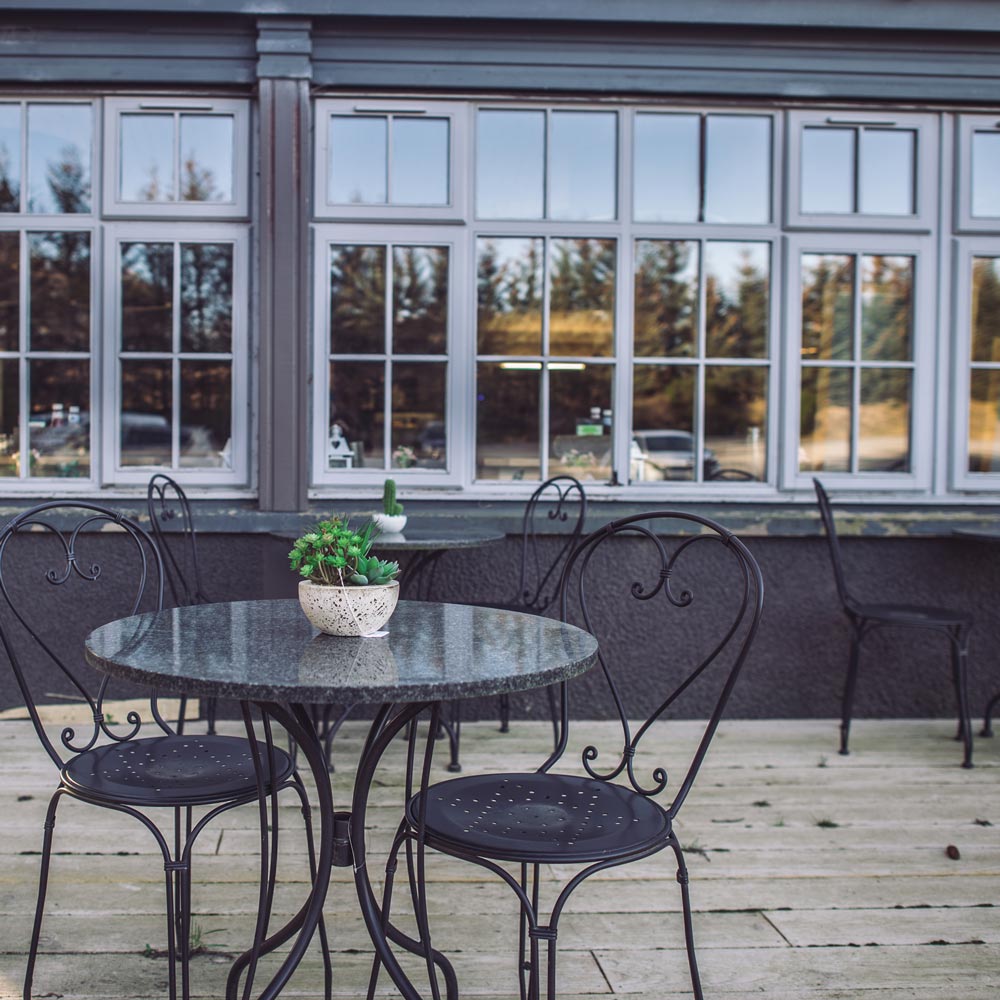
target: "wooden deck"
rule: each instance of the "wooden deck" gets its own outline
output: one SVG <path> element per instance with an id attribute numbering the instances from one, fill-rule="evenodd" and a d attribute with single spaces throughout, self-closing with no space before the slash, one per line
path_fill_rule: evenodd
<path id="1" fill-rule="evenodd" d="M 977 767 L 964 772 L 950 722 L 857 721 L 850 758 L 835 754 L 836 724 L 826 721 L 726 722 L 682 815 L 679 832 L 689 854 L 702 975 L 707 996 L 793 1000 L 975 1000 L 1000 997 L 1000 739 L 976 739 Z M 123 817 L 70 802 L 61 809 L 35 994 L 40 997 L 146 998 L 166 996 L 163 923 L 162 866 L 149 834 Z M 607 995 L 654 999 L 690 996 L 674 871 L 667 854 L 601 874 L 578 890 L 560 927 L 560 1000 Z M 42 820 L 54 773 L 25 722 L 0 720 L 0 999 L 19 997 L 34 900 Z M 513 956 L 515 910 L 510 892 L 469 865 L 434 857 L 430 867 L 434 943 L 454 956 L 463 996 L 510 1000 L 517 995 Z M 195 869 L 196 942 L 205 950 L 194 962 L 194 995 L 221 998 L 230 954 L 246 944 L 256 903 L 256 812 L 246 807 L 221 817 L 200 840 Z M 348 871 L 337 869 L 328 902 L 338 996 L 361 996 L 369 967 L 368 947 Z M 466 769 L 529 769 L 539 761 L 549 735 L 542 724 L 517 723 L 506 737 L 484 722 L 465 727 L 463 759 Z M 307 867 L 297 813 L 289 800 L 282 816 L 282 880 L 275 907 L 279 914 L 294 912 L 302 898 Z M 374 796 L 372 846 L 377 851 L 398 817 L 398 770 L 390 760 Z M 661 726 L 641 764 L 678 762 L 698 731 L 691 722 Z M 350 765 L 358 751 L 363 728 L 350 723 L 338 752 L 337 805 L 346 805 Z M 290 996 L 321 996 L 319 958 L 314 948 L 285 993 Z M 609 724 L 586 725 L 588 739 L 615 743 Z M 546 874 L 555 888 L 571 871 L 554 865 Z M 382 995 L 394 995 L 383 977 Z"/>

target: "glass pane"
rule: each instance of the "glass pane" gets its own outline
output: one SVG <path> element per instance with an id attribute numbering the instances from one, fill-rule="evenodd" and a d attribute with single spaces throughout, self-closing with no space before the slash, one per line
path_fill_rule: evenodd
<path id="1" fill-rule="evenodd" d="M 18 232 L 2 232 L 0 236 L 0 351 L 15 351 L 19 349 L 19 246 L 20 240 Z"/>
<path id="2" fill-rule="evenodd" d="M 414 467 L 444 469 L 446 464 L 445 419 L 446 365 L 442 363 L 395 363 L 393 367 L 391 444 L 391 464 L 394 469 Z"/>
<path id="3" fill-rule="evenodd" d="M 386 117 L 332 116 L 330 120 L 329 140 L 330 146 L 328 172 L 327 201 L 332 204 L 384 204 L 387 199 L 388 182 L 387 121 Z"/>
<path id="4" fill-rule="evenodd" d="M 125 243 L 121 247 L 122 261 L 121 315 L 122 337 L 122 349 L 126 351 L 172 351 L 173 244 L 167 243 Z"/>
<path id="5" fill-rule="evenodd" d="M 181 285 L 181 350 L 185 352 L 230 352 L 232 347 L 233 275 L 233 248 L 231 244 L 182 244 L 180 251 Z"/>
<path id="6" fill-rule="evenodd" d="M 121 463 L 122 467 L 139 466 L 172 466 L 172 363 L 168 360 L 144 360 L 140 361 L 122 360 L 122 404 L 120 435 Z"/>
<path id="7" fill-rule="evenodd" d="M 334 246 L 330 247 L 331 319 L 331 353 L 382 353 L 385 349 L 386 277 L 386 249 L 380 246 Z"/>
<path id="8" fill-rule="evenodd" d="M 804 359 L 843 360 L 853 357 L 853 327 L 854 255 L 803 254 L 801 260 L 802 302 L 802 341 L 801 354 Z"/>
<path id="9" fill-rule="evenodd" d="M 614 329 L 614 309 L 616 241 L 609 239 L 553 239 L 551 243 L 550 298 L 550 355 L 605 356 L 612 353 Z"/>
<path id="10" fill-rule="evenodd" d="M 530 367 L 531 363 L 505 362 L 478 364 L 477 369 L 477 437 L 476 478 L 482 480 L 537 480 L 541 478 L 540 451 L 540 408 L 541 364 Z"/>
<path id="11" fill-rule="evenodd" d="M 390 202 L 401 205 L 447 205 L 449 201 L 449 123 L 447 119 L 424 119 L 394 118 L 392 122 L 392 159 L 390 173 Z"/>
<path id="12" fill-rule="evenodd" d="M 231 468 L 232 399 L 231 364 L 223 361 L 180 361 L 180 448 L 179 465 L 184 468 Z"/>
<path id="13" fill-rule="evenodd" d="M 704 221 L 715 223 L 767 223 L 771 215 L 771 119 L 763 116 L 740 116 L 708 115 L 706 122 L 705 203 Z"/>
<path id="14" fill-rule="evenodd" d="M 766 474 L 767 398 L 768 369 L 763 367 L 712 366 L 705 367 L 705 449 L 703 457 L 704 479 L 740 481 L 762 481 Z"/>
<path id="15" fill-rule="evenodd" d="M 581 365 L 580 370 L 549 370 L 550 407 L 549 476 L 567 474 L 584 481 L 609 481 L 611 477 L 613 428 L 611 401 L 612 368 L 608 365 Z"/>
<path id="16" fill-rule="evenodd" d="M 634 161 L 634 217 L 636 221 L 652 221 L 694 222 L 699 220 L 700 194 L 700 119 L 699 115 L 655 114 L 640 113 L 635 116 Z"/>
<path id="17" fill-rule="evenodd" d="M 554 219 L 577 220 L 613 220 L 616 215 L 616 201 L 617 115 L 610 112 L 553 112 L 551 116 L 551 146 L 549 164 L 549 194 L 548 217 Z"/>
<path id="18" fill-rule="evenodd" d="M 448 287 L 449 255 L 448 248 L 397 246 L 393 248 L 393 351 L 401 353 L 444 353 L 447 347 Z"/>
<path id="19" fill-rule="evenodd" d="M 859 456 L 858 469 L 862 472 L 908 472 L 910 468 L 909 452 L 912 371 L 907 369 L 869 369 L 860 371 Z"/>
<path id="20" fill-rule="evenodd" d="M 635 287 L 634 351 L 637 356 L 692 356 L 696 349 L 699 266 L 699 243 L 695 241 L 669 240 L 640 240 L 636 242 Z"/>
<path id="21" fill-rule="evenodd" d="M 476 173 L 476 213 L 479 218 L 494 219 L 540 219 L 544 214 L 545 113 L 540 111 L 483 111 L 478 114 Z"/>
<path id="22" fill-rule="evenodd" d="M 234 186 L 234 119 L 232 115 L 199 115 L 181 114 L 180 119 L 180 157 L 181 171 L 180 196 L 182 201 L 207 202 L 232 202 Z"/>
<path id="23" fill-rule="evenodd" d="M 1000 370 L 972 370 L 970 378 L 969 444 L 968 472 L 976 473 L 1000 473 Z M 12 411 L 10 419 L 16 422 L 16 411 Z"/>
<path id="24" fill-rule="evenodd" d="M 120 159 L 119 198 L 127 202 L 170 202 L 176 199 L 174 136 L 174 118 L 172 114 L 123 114 L 120 119 Z"/>
<path id="25" fill-rule="evenodd" d="M 706 328 L 706 354 L 710 357 L 732 357 L 761 358 L 767 355 L 769 296 L 770 247 L 764 243 L 734 243 L 710 241 L 705 244 Z"/>
<path id="26" fill-rule="evenodd" d="M 971 316 L 971 359 L 975 362 L 1000 362 L 1000 258 L 976 257 L 972 263 Z"/>
<path id="27" fill-rule="evenodd" d="M 850 471 L 851 447 L 852 372 L 848 369 L 810 367 L 802 370 L 801 381 L 799 470 L 803 472 L 815 471 L 840 472 Z"/>
<path id="28" fill-rule="evenodd" d="M 536 355 L 541 352 L 542 324 L 544 240 L 529 238 L 480 238 L 477 244 L 477 333 L 478 351 L 482 354 L 505 354 Z"/>
<path id="29" fill-rule="evenodd" d="M 20 448 L 19 425 L 20 411 L 19 388 L 19 362 L 15 359 L 0 359 L 0 477 L 17 477 L 20 471 Z"/>
<path id="30" fill-rule="evenodd" d="M 89 212 L 91 205 L 90 175 L 92 112 L 90 105 L 31 104 L 28 108 L 28 211 L 35 213 L 74 213 Z"/>
<path id="31" fill-rule="evenodd" d="M 20 208 L 21 174 L 21 110 L 18 104 L 0 104 L 0 212 L 18 212 Z"/>
<path id="32" fill-rule="evenodd" d="M 29 361 L 29 393 L 30 397 L 29 440 L 31 463 L 30 476 L 85 478 L 90 476 L 90 427 L 89 422 L 90 362 L 79 359 Z"/>
<path id="33" fill-rule="evenodd" d="M 328 451 L 328 468 L 384 468 L 384 429 L 385 425 L 384 398 L 384 365 L 380 363 L 355 363 L 338 361 L 330 364 L 330 435 Z"/>
<path id="34" fill-rule="evenodd" d="M 866 214 L 889 215 L 912 215 L 914 211 L 914 188 L 916 133 L 911 130 L 866 129 L 861 132 L 859 175 L 859 211 Z"/>
<path id="35" fill-rule="evenodd" d="M 913 291 L 914 263 L 913 257 L 866 255 L 862 257 L 862 314 L 861 347 L 863 360 L 891 361 L 910 360 L 912 351 Z"/>
<path id="36" fill-rule="evenodd" d="M 692 480 L 694 476 L 696 447 L 694 435 L 694 407 L 697 371 L 694 366 L 662 366 L 636 365 L 633 374 L 632 437 L 630 447 L 630 482 L 674 480 Z"/>
<path id="37" fill-rule="evenodd" d="M 28 233 L 30 274 L 29 323 L 30 345 L 32 350 L 89 351 L 90 331 L 90 237 L 88 233 L 72 232 Z"/>
<path id="38" fill-rule="evenodd" d="M 972 137 L 971 190 L 971 213 L 973 217 L 1000 218 L 1000 132 L 975 131 Z"/>
<path id="39" fill-rule="evenodd" d="M 852 129 L 820 128 L 805 128 L 802 134 L 801 157 L 801 213 L 847 214 L 855 212 L 855 196 L 854 187 L 856 131 Z"/>

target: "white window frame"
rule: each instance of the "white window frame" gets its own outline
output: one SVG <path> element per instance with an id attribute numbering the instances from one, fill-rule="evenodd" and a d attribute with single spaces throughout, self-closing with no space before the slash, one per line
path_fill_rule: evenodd
<path id="1" fill-rule="evenodd" d="M 935 392 L 934 371 L 936 322 L 937 246 L 934 238 L 899 234 L 824 234 L 787 235 L 784 240 L 785 304 L 785 373 L 783 397 L 783 462 L 780 489 L 810 491 L 814 476 L 837 489 L 862 493 L 876 491 L 911 492 L 931 489 Z M 798 460 L 801 394 L 801 255 L 813 253 L 848 254 L 858 257 L 877 255 L 914 257 L 912 360 L 907 366 L 913 369 L 911 404 L 910 447 L 911 466 L 909 473 L 864 472 L 800 471 Z M 856 421 L 860 399 L 859 379 L 852 386 L 852 429 Z M 861 363 L 855 355 L 849 364 L 853 368 L 900 367 L 893 363 Z M 860 294 L 854 303 L 853 326 L 859 337 Z"/>
<path id="2" fill-rule="evenodd" d="M 325 98 L 314 101 L 315 141 L 313 199 L 314 219 L 378 222 L 437 222 L 459 224 L 470 216 L 469 196 L 470 184 L 466 173 L 469 163 L 469 116 L 472 106 L 462 102 L 418 101 L 359 97 L 340 99 Z M 416 118 L 446 118 L 449 122 L 449 144 L 448 167 L 449 203 L 441 206 L 401 205 L 397 204 L 349 205 L 330 203 L 327 199 L 328 168 L 330 147 L 330 120 L 332 116 L 356 116 L 363 117 L 398 116 Z M 391 148 L 387 168 L 391 170 Z"/>
<path id="3" fill-rule="evenodd" d="M 975 133 L 986 131 L 1000 134 L 1000 113 L 991 115 L 977 115 L 963 114 L 957 116 L 957 155 L 956 159 L 957 167 L 954 177 L 956 214 L 955 219 L 955 227 L 957 232 L 1000 232 L 1000 215 L 991 217 L 973 217 L 972 212 L 972 141 Z"/>
<path id="4" fill-rule="evenodd" d="M 930 232 L 937 226 L 938 170 L 940 119 L 936 114 L 918 114 L 891 109 L 881 111 L 842 109 L 818 109 L 787 112 L 786 134 L 788 147 L 787 156 L 788 166 L 785 190 L 785 226 L 789 229 L 818 229 L 856 232 L 873 231 L 899 231 Z M 802 182 L 801 167 L 802 132 L 807 128 L 849 126 L 892 128 L 915 132 L 916 147 L 914 161 L 914 215 L 878 215 L 859 212 L 839 214 L 804 213 L 800 211 Z"/>
<path id="5" fill-rule="evenodd" d="M 102 395 L 102 483 L 112 486 L 144 485 L 153 473 L 166 472 L 184 486 L 244 487 L 249 485 L 250 417 L 249 379 L 250 375 L 249 305 L 247 291 L 249 284 L 249 234 L 247 226 L 240 224 L 222 224 L 124 222 L 106 227 L 103 260 L 105 317 L 101 364 L 105 389 Z M 196 242 L 233 244 L 232 385 L 231 467 L 185 468 L 156 465 L 123 467 L 120 463 L 120 397 L 121 315 L 119 290 L 121 281 L 120 246 L 128 242 L 175 243 Z M 180 400 L 178 391 L 173 391 L 172 433 L 180 422 Z M 175 275 L 174 296 L 175 329 L 179 321 L 178 307 L 179 275 Z M 175 359 L 185 353 L 171 349 L 170 354 Z M 212 352 L 204 352 L 207 360 L 213 357 Z"/>
<path id="6" fill-rule="evenodd" d="M 250 148 L 249 125 L 249 104 L 246 100 L 215 98 L 175 98 L 147 96 L 104 98 L 105 120 L 103 159 L 103 215 L 112 218 L 154 219 L 159 218 L 174 220 L 195 219 L 223 219 L 246 218 L 249 214 L 249 166 Z M 233 116 L 233 197 L 232 201 L 194 202 L 183 201 L 157 202 L 140 202 L 124 201 L 119 198 L 121 118 L 126 113 L 171 113 L 175 114 L 175 123 L 183 113 Z"/>
<path id="7" fill-rule="evenodd" d="M 334 225 L 326 223 L 313 226 L 313 371 L 311 455 L 311 486 L 320 497 L 335 488 L 380 486 L 388 476 L 396 479 L 403 488 L 434 486 L 462 487 L 462 471 L 468 461 L 465 441 L 460 439 L 459 429 L 471 427 L 470 392 L 463 374 L 471 370 L 470 337 L 461 335 L 468 310 L 468 242 L 468 232 L 462 227 L 428 226 Z M 445 469 L 397 468 L 328 469 L 327 459 L 330 388 L 329 367 L 331 328 L 329 283 L 330 245 L 414 246 L 441 246 L 449 248 L 449 271 L 446 348 L 432 363 L 446 366 L 445 393 L 445 413 L 447 465 Z M 392 262 L 387 250 L 386 323 L 392 323 Z M 357 360 L 387 365 L 388 357 L 380 352 L 370 355 L 357 355 Z M 385 423 L 386 436 L 391 432 L 391 421 Z M 391 382 L 387 379 L 385 391 L 391 392 Z M 390 458 L 387 437 L 386 458 Z M 413 355 L 414 359 L 431 355 Z"/>

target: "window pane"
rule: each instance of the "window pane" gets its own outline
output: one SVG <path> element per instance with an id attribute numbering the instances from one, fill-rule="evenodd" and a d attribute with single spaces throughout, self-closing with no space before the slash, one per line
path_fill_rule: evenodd
<path id="1" fill-rule="evenodd" d="M 630 481 L 693 480 L 695 460 L 694 410 L 697 370 L 692 366 L 660 366 L 638 365 L 634 367 L 632 418 L 632 440 L 630 448 Z"/>
<path id="2" fill-rule="evenodd" d="M 866 255 L 862 257 L 862 312 L 861 347 L 863 360 L 891 361 L 910 360 L 912 353 L 913 257 Z"/>
<path id="3" fill-rule="evenodd" d="M 539 429 L 541 365 L 534 369 L 519 368 L 517 362 L 484 363 L 477 366 L 477 438 L 476 477 L 482 480 L 540 480 L 540 433 Z"/>
<path id="4" fill-rule="evenodd" d="M 972 261 L 971 342 L 971 357 L 974 362 L 1000 362 L 1000 258 L 990 257 L 976 257 Z"/>
<path id="5" fill-rule="evenodd" d="M 82 359 L 60 359 L 56 360 L 30 360 L 29 365 L 29 392 L 30 396 L 29 445 L 31 452 L 30 476 L 86 478 L 90 473 L 89 397 L 90 389 L 90 362 Z"/>
<path id="6" fill-rule="evenodd" d="M 171 466 L 172 460 L 172 363 L 168 360 L 144 360 L 140 361 L 122 360 L 122 406 L 120 436 L 121 466 Z"/>
<path id="7" fill-rule="evenodd" d="M 853 357 L 853 331 L 854 255 L 803 254 L 801 260 L 802 302 L 802 358 L 810 360 L 845 360 Z"/>
<path id="8" fill-rule="evenodd" d="M 181 173 L 180 196 L 182 201 L 207 202 L 232 202 L 234 182 L 234 119 L 232 115 L 199 115 L 181 114 L 180 119 L 180 155 Z"/>
<path id="9" fill-rule="evenodd" d="M 1000 132 L 975 131 L 972 137 L 971 192 L 971 216 L 993 218 L 1000 217 Z"/>
<path id="10" fill-rule="evenodd" d="M 448 286 L 449 254 L 447 247 L 429 247 L 395 246 L 393 250 L 393 351 L 401 353 L 444 353 L 447 348 Z"/>
<path id="11" fill-rule="evenodd" d="M 182 244 L 180 251 L 181 283 L 181 350 L 185 352 L 200 351 L 226 353 L 232 350 L 233 272 L 233 247 L 229 244 Z"/>
<path id="12" fill-rule="evenodd" d="M 587 365 L 578 370 L 550 370 L 549 475 L 570 475 L 585 481 L 610 481 L 612 468 L 612 426 L 611 393 L 612 368 L 608 365 Z M 592 433 L 595 426 L 601 428 L 602 434 Z M 599 420 L 592 419 L 599 413 Z"/>
<path id="13" fill-rule="evenodd" d="M 398 469 L 414 467 L 442 469 L 446 467 L 446 454 L 444 434 L 445 422 L 446 365 L 441 363 L 394 363 L 393 368 L 391 447 L 391 465 Z"/>
<path id="14" fill-rule="evenodd" d="M 845 472 L 850 470 L 851 446 L 852 372 L 848 369 L 810 367 L 802 370 L 801 381 L 799 470 L 804 472 L 811 471 Z"/>
<path id="15" fill-rule="evenodd" d="M 126 351 L 171 351 L 172 345 L 173 244 L 167 243 L 128 243 L 122 245 L 122 295 L 121 309 L 122 349 Z"/>
<path id="16" fill-rule="evenodd" d="M 551 243 L 550 350 L 551 355 L 594 356 L 611 355 L 613 347 L 616 240 L 553 239 Z"/>
<path id="17" fill-rule="evenodd" d="M 700 119 L 699 115 L 655 114 L 640 113 L 635 116 L 634 161 L 634 217 L 636 221 L 696 222 L 699 218 L 700 196 Z"/>
<path id="18" fill-rule="evenodd" d="M 0 351 L 15 351 L 19 349 L 19 243 L 19 234 L 15 232 L 2 232 L 0 236 Z"/>
<path id="19" fill-rule="evenodd" d="M 706 123 L 705 204 L 704 221 L 718 223 L 767 223 L 771 215 L 771 121 L 767 117 L 708 115 Z"/>
<path id="20" fill-rule="evenodd" d="M 766 473 L 767 387 L 768 369 L 763 367 L 707 366 L 705 376 L 705 431 L 706 447 L 703 458 L 705 479 L 763 481 Z"/>
<path id="21" fill-rule="evenodd" d="M 972 370 L 970 378 L 969 447 L 968 472 L 976 473 L 1000 473 L 1000 370 Z M 16 422 L 16 413 L 12 417 Z"/>
<path id="22" fill-rule="evenodd" d="M 174 136 L 174 118 L 172 114 L 123 114 L 120 119 L 120 199 L 129 202 L 170 202 L 176 199 Z"/>
<path id="23" fill-rule="evenodd" d="M 494 219 L 537 219 L 543 217 L 545 145 L 545 113 L 540 111 L 484 111 L 478 114 L 476 170 L 476 213 L 479 218 Z"/>
<path id="24" fill-rule="evenodd" d="M 339 436 L 348 442 L 351 454 L 344 458 L 332 454 L 328 460 L 328 468 L 383 468 L 385 412 L 384 387 L 384 366 L 380 363 L 357 363 L 336 361 L 330 365 L 330 384 L 331 388 L 330 411 L 331 446 L 339 435 L 332 430 L 335 424 L 340 429 Z"/>
<path id="25" fill-rule="evenodd" d="M 856 131 L 852 129 L 820 128 L 806 128 L 801 135 L 801 213 L 845 214 L 855 212 L 854 180 Z"/>
<path id="26" fill-rule="evenodd" d="M 209 468 L 231 467 L 232 399 L 231 363 L 219 361 L 180 361 L 180 446 L 179 465 L 183 468 Z"/>
<path id="27" fill-rule="evenodd" d="M 549 166 L 549 218 L 572 220 L 613 220 L 616 214 L 617 115 L 609 112 L 553 112 L 551 116 L 551 146 Z"/>
<path id="28" fill-rule="evenodd" d="M 769 245 L 762 243 L 735 243 L 711 241 L 705 243 L 706 329 L 706 354 L 711 357 L 765 357 L 767 353 L 769 294 Z"/>
<path id="29" fill-rule="evenodd" d="M 31 104 L 28 108 L 28 211 L 35 213 L 74 213 L 89 212 L 91 206 L 90 175 L 92 112 L 90 105 Z"/>
<path id="30" fill-rule="evenodd" d="M 18 212 L 20 208 L 21 172 L 21 107 L 14 104 L 0 104 L 0 212 Z"/>
<path id="31" fill-rule="evenodd" d="M 90 338 L 90 237 L 88 233 L 71 232 L 28 233 L 30 269 L 30 344 L 32 350 L 88 351 Z"/>
<path id="32" fill-rule="evenodd" d="M 862 472 L 909 472 L 909 456 L 911 393 L 912 373 L 909 369 L 867 369 L 860 372 L 859 454 L 858 469 Z"/>
<path id="33" fill-rule="evenodd" d="M 449 123 L 447 119 L 422 119 L 394 118 L 392 122 L 392 153 L 390 173 L 390 200 L 392 204 L 409 205 L 446 205 L 449 201 Z"/>
<path id="34" fill-rule="evenodd" d="M 331 116 L 330 121 L 329 140 L 330 144 L 327 201 L 332 204 L 384 204 L 387 200 L 388 180 L 387 119 L 383 117 L 365 117 Z"/>
<path id="35" fill-rule="evenodd" d="M 385 348 L 386 276 L 385 269 L 386 248 L 378 246 L 331 246 L 330 266 L 331 300 L 331 353 L 382 353 Z"/>
<path id="36" fill-rule="evenodd" d="M 866 214 L 889 215 L 912 215 L 914 211 L 914 184 L 916 133 L 911 130 L 864 129 L 861 133 L 859 175 L 859 211 Z"/>
<path id="37" fill-rule="evenodd" d="M 542 323 L 544 240 L 529 238 L 480 238 L 477 245 L 477 340 L 479 353 L 537 355 L 541 351 Z"/>
<path id="38" fill-rule="evenodd" d="M 20 411 L 19 388 L 19 363 L 17 359 L 0 359 L 0 477 L 14 477 L 20 474 L 20 442 L 19 431 Z"/>
<path id="39" fill-rule="evenodd" d="M 695 241 L 669 240 L 638 240 L 635 245 L 635 284 L 634 353 L 638 356 L 692 356 L 696 349 L 699 266 L 699 243 Z"/>

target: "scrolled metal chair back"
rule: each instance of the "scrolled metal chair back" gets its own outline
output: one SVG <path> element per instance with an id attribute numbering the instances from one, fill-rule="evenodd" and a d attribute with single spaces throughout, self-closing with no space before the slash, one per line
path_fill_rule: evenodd
<path id="1" fill-rule="evenodd" d="M 763 580 L 758 564 L 741 540 L 718 523 L 695 514 L 663 510 L 618 519 L 584 537 L 571 555 L 561 577 L 560 608 L 562 620 L 580 622 L 571 610 L 571 597 L 578 606 L 583 626 L 599 638 L 599 663 L 622 727 L 623 742 L 615 760 L 603 769 L 597 762 L 601 754 L 593 744 L 583 750 L 583 767 L 592 778 L 609 781 L 624 776 L 635 791 L 651 797 L 666 790 L 669 780 L 665 766 L 640 767 L 636 758 L 642 738 L 655 722 L 662 719 L 698 681 L 715 683 L 707 702 L 715 707 L 668 809 L 675 816 L 689 792 L 720 721 L 759 626 L 763 596 Z M 647 668 L 673 688 L 634 732 L 622 692 L 621 664 L 628 654 L 627 636 L 620 635 L 635 611 L 649 624 L 644 638 L 654 640 L 658 661 Z M 564 751 L 567 741 L 565 723 L 560 747 L 542 767 L 548 770 Z M 620 591 L 623 604 L 610 601 L 614 586 Z M 569 703 L 563 687 L 563 712 Z M 652 776 L 649 780 L 640 776 L 640 770 Z"/>
<path id="2" fill-rule="evenodd" d="M 203 590 L 199 568 L 195 528 L 189 502 L 183 489 L 169 476 L 158 472 L 152 476 L 147 486 L 147 509 L 152 533 L 163 559 L 165 576 L 174 606 L 189 606 L 211 602 Z M 167 532 L 164 526 L 174 521 L 180 530 Z"/>
<path id="3" fill-rule="evenodd" d="M 103 675 L 99 682 L 83 661 L 83 642 L 87 630 L 112 620 L 162 608 L 163 567 L 155 542 L 140 526 L 117 511 L 87 502 L 51 501 L 26 510 L 9 521 L 0 534 L 0 638 L 37 735 L 53 762 L 60 768 L 69 756 L 89 750 L 103 739 L 122 743 L 138 735 L 144 721 L 137 711 L 128 711 L 124 724 L 112 721 L 103 710 L 110 677 Z M 36 699 L 38 676 L 44 665 L 54 666 L 61 681 L 69 684 L 72 691 L 58 694 L 88 705 L 92 719 L 82 736 L 70 725 L 62 729 L 59 748 L 48 736 L 41 720 Z M 96 556 L 128 569 L 129 580 L 104 571 L 101 562 L 86 550 L 102 547 L 106 550 Z M 90 602 L 101 596 L 101 608 L 85 615 L 96 619 L 84 629 L 74 629 L 74 613 L 90 612 Z M 168 735 L 174 731 L 161 717 L 155 693 L 150 696 L 150 715 L 156 726 Z M 125 539 L 124 551 L 109 552 L 97 539 L 107 539 L 112 533 Z M 47 588 L 60 588 L 62 614 L 43 598 L 56 595 Z M 94 588 L 102 584 L 106 585 L 99 594 Z"/>
<path id="4" fill-rule="evenodd" d="M 557 598 L 561 568 L 581 537 L 587 513 L 587 500 L 582 484 L 573 476 L 555 476 L 542 483 L 534 492 L 527 503 L 522 522 L 522 544 L 520 574 L 517 596 L 514 603 L 531 612 L 540 613 L 545 611 Z M 543 552 L 542 536 L 560 535 L 555 555 Z"/>
<path id="5" fill-rule="evenodd" d="M 847 588 L 843 567 L 840 545 L 836 530 L 833 514 L 828 496 L 824 488 L 818 479 L 814 478 L 813 483 L 817 498 L 820 513 L 830 553 L 838 595 L 842 605 L 849 610 L 853 605 L 853 601 Z"/>

